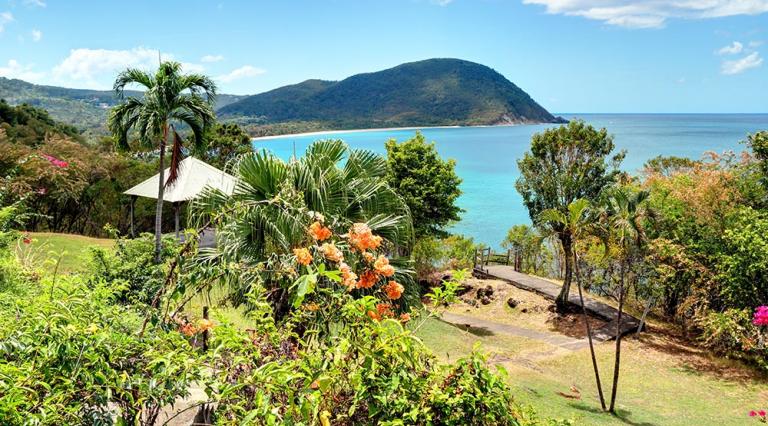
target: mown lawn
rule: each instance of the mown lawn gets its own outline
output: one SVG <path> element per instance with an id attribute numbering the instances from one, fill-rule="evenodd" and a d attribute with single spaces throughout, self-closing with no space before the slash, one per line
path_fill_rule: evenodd
<path id="1" fill-rule="evenodd" d="M 417 333 L 438 355 L 448 351 L 449 356 L 440 356 L 446 361 L 469 353 L 474 342 L 480 342 L 482 350 L 503 355 L 490 358 L 502 365 L 509 373 L 509 382 L 518 401 L 532 405 L 544 416 L 575 419 L 577 424 L 596 425 L 731 425 L 752 424 L 748 415 L 749 410 L 768 407 L 768 382 L 753 371 L 735 363 L 709 357 L 705 354 L 665 336 L 644 335 L 641 339 L 629 338 L 623 342 L 619 393 L 617 398 L 618 416 L 601 413 L 588 349 L 571 352 L 555 351 L 549 354 L 541 350 L 542 343 L 523 338 L 508 340 L 495 335 L 476 336 L 436 320 L 429 320 Z M 604 391 L 609 392 L 613 369 L 613 342 L 606 342 L 597 346 Z M 581 399 L 570 399 L 558 394 L 574 395 L 570 386 L 576 386 L 581 392 Z"/>
<path id="2" fill-rule="evenodd" d="M 110 247 L 114 246 L 114 240 L 88 237 L 79 235 L 54 233 L 27 233 L 31 239 L 31 244 L 18 243 L 17 252 L 22 262 L 40 267 L 49 262 L 51 271 L 56 262 L 60 257 L 59 273 L 69 273 L 82 271 L 86 266 L 88 257 L 89 247 Z"/>

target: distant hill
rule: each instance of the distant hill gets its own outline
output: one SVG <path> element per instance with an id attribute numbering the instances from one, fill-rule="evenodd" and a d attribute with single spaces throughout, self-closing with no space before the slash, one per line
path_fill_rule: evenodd
<path id="1" fill-rule="evenodd" d="M 537 103 L 525 92 L 496 71 L 484 65 L 457 59 L 431 59 L 401 65 L 382 71 L 355 75 L 340 81 L 309 80 L 245 98 L 222 107 L 218 111 L 219 117 L 244 123 L 269 126 L 278 123 L 311 123 L 314 127 L 337 128 L 425 126 L 435 125 L 483 125 L 562 122 L 561 118 L 555 117 Z"/>
<path id="2" fill-rule="evenodd" d="M 0 99 L 5 99 L 10 105 L 19 105 L 25 103 L 47 110 L 53 118 L 64 123 L 70 124 L 82 130 L 104 129 L 108 110 L 119 102 L 113 91 L 105 91 L 82 89 L 75 89 L 52 86 L 37 85 L 20 80 L 0 77 Z M 228 95 L 224 94 L 217 97 L 217 108 L 221 108 L 246 96 Z M 141 92 L 135 91 L 126 91 L 126 96 L 141 96 Z"/>

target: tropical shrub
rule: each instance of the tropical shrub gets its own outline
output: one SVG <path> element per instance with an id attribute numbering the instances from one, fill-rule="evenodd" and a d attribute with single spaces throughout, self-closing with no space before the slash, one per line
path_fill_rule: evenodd
<path id="1" fill-rule="evenodd" d="M 115 297 L 114 288 L 106 285 L 88 286 L 78 277 L 64 277 L 55 282 L 48 276 L 40 284 L 34 296 L 15 299 L 12 308 L 5 311 L 0 324 L 0 423 L 10 425 L 34 424 L 55 425 L 113 424 L 112 417 L 117 417 L 122 425 L 153 425 L 162 407 L 187 394 L 191 382 L 201 377 L 200 363 L 195 362 L 196 355 L 179 333 L 157 328 L 139 338 L 135 333 L 140 320 L 133 309 L 112 303 Z"/>
<path id="2" fill-rule="evenodd" d="M 701 339 L 704 345 L 718 354 L 746 360 L 768 370 L 768 348 L 765 341 L 765 331 L 761 329 L 756 320 L 757 316 L 751 309 L 729 309 L 724 312 L 710 312 L 698 323 L 702 330 Z"/>
<path id="3" fill-rule="evenodd" d="M 452 235 L 442 239 L 431 237 L 420 238 L 415 244 L 412 252 L 412 256 L 416 273 L 419 280 L 424 280 L 428 279 L 430 274 L 447 270 L 464 269 L 472 268 L 474 260 L 475 250 L 479 247 L 474 242 L 472 238 L 459 235 Z"/>

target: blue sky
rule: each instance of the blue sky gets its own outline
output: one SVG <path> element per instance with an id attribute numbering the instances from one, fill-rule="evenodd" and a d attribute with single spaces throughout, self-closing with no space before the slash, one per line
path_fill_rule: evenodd
<path id="1" fill-rule="evenodd" d="M 0 76 L 69 87 L 109 89 L 117 71 L 129 65 L 148 69 L 157 64 L 157 54 L 183 62 L 186 68 L 214 76 L 224 93 L 252 94 L 311 78 L 337 80 L 356 73 L 384 69 L 405 62 L 435 57 L 454 57 L 478 62 L 496 69 L 553 112 L 768 112 L 768 21 L 768 0 L 399 0 L 337 0 L 211 1 L 189 0 L 122 1 L 0 0 Z"/>

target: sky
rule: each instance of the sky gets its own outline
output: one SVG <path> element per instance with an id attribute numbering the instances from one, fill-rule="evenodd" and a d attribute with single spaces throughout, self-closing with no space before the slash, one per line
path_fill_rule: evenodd
<path id="1" fill-rule="evenodd" d="M 186 71 L 202 72 L 215 78 L 222 93 L 253 94 L 312 78 L 339 80 L 357 73 L 377 71 L 408 62 L 437 57 L 461 58 L 490 66 L 520 87 L 547 109 L 556 113 L 629 113 L 768 112 L 768 0 L 254 0 L 248 1 L 156 0 L 152 1 L 48 0 L 0 0 L 0 76 L 63 87 L 109 89 L 118 71 L 130 66 L 151 70 L 160 57 L 181 62 Z"/>

